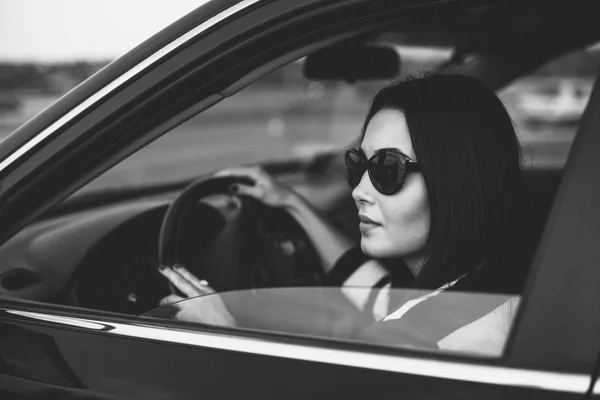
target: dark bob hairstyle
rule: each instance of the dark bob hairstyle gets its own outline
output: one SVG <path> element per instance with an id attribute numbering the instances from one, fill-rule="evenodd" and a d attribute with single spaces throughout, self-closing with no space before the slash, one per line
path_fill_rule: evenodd
<path id="1" fill-rule="evenodd" d="M 507 270 L 514 265 L 512 261 L 516 202 L 521 183 L 521 152 L 512 121 L 503 104 L 491 89 L 475 78 L 458 75 L 429 74 L 395 83 L 380 90 L 373 99 L 362 129 L 361 142 L 370 121 L 376 113 L 384 109 L 398 110 L 404 114 L 414 150 L 422 172 L 428 195 L 430 211 L 430 229 L 426 246 L 428 256 L 417 277 L 418 287 L 437 287 L 477 268 L 500 271 L 500 275 L 513 275 Z"/>

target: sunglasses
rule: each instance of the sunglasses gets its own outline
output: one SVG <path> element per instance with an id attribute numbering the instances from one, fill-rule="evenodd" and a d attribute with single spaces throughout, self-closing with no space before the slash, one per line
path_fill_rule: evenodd
<path id="1" fill-rule="evenodd" d="M 345 163 L 346 167 L 348 184 L 353 189 L 358 186 L 365 172 L 368 171 L 371 182 L 377 191 L 385 195 L 391 195 L 399 191 L 403 186 L 407 172 L 416 171 L 420 169 L 418 163 L 408 159 L 406 155 L 401 152 L 397 149 L 382 149 L 376 152 L 372 157 L 367 160 L 365 156 L 358 149 L 348 148 L 345 153 Z"/>

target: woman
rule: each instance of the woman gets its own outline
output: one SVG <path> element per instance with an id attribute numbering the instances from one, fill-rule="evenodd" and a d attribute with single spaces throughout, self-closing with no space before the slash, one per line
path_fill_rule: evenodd
<path id="1" fill-rule="evenodd" d="M 255 186 L 237 185 L 231 189 L 234 194 L 256 198 L 270 205 L 285 208 L 295 217 L 309 235 L 321 258 L 330 282 L 348 287 L 363 286 L 382 288 L 411 287 L 431 290 L 425 299 L 398 299 L 385 290 L 357 293 L 346 290 L 347 297 L 357 309 L 370 314 L 376 322 L 360 334 L 382 342 L 394 342 L 401 323 L 431 306 L 433 297 L 444 290 L 463 290 L 499 293 L 519 293 L 525 274 L 516 257 L 516 206 L 521 180 L 520 150 L 512 122 L 503 105 L 496 95 L 480 81 L 466 76 L 432 74 L 389 85 L 375 95 L 363 126 L 359 148 L 348 150 L 345 155 L 348 179 L 359 214 L 361 235 L 360 250 L 353 249 L 352 243 L 316 213 L 305 200 L 258 169 L 233 169 L 221 172 L 222 176 L 247 176 L 256 182 Z M 476 312 L 471 310 L 452 322 L 443 334 L 436 333 L 429 343 L 450 348 L 477 341 L 468 333 L 449 343 L 447 338 L 465 327 L 475 325 L 466 331 L 481 332 L 486 331 L 496 338 L 493 344 L 484 343 L 485 351 L 503 345 L 517 302 L 515 297 L 509 301 L 492 302 Z M 186 272 L 166 270 L 162 273 L 181 289 L 195 280 Z M 209 289 L 196 281 L 196 290 L 183 291 L 189 295 L 206 293 Z M 229 315 L 224 323 L 234 323 Z M 170 296 L 165 302 L 179 299 Z"/>

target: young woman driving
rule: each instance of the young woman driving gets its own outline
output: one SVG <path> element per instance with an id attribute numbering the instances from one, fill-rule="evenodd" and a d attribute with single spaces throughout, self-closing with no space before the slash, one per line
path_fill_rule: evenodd
<path id="1" fill-rule="evenodd" d="M 515 252 L 517 198 L 521 182 L 520 150 L 512 121 L 498 97 L 480 81 L 466 76 L 432 74 L 395 83 L 379 91 L 372 101 L 362 129 L 359 148 L 347 149 L 345 156 L 348 181 L 358 210 L 361 236 L 360 250 L 314 210 L 307 201 L 259 168 L 235 168 L 223 171 L 217 175 L 247 177 L 254 181 L 255 185 L 237 185 L 231 189 L 235 195 L 253 197 L 271 206 L 286 208 L 308 233 L 321 258 L 330 284 L 347 288 L 360 286 L 378 288 L 375 292 L 346 290 L 348 298 L 357 309 L 372 316 L 373 324 L 359 334 L 380 342 L 395 342 L 395 332 L 402 330 L 402 323 L 435 308 L 435 298 L 444 291 L 470 291 L 492 293 L 520 293 L 524 273 Z M 516 297 L 495 300 L 476 312 L 462 310 L 473 306 L 460 304 L 462 311 L 449 317 L 452 325 L 422 342 L 442 348 L 474 347 L 484 352 L 495 352 L 503 345 L 518 302 Z M 185 270 L 165 269 L 162 274 L 189 296 L 207 294 L 212 290 Z M 223 305 L 217 305 L 215 310 L 205 310 L 202 320 L 207 323 L 236 324 Z M 426 289 L 428 293 L 420 298 L 409 300 L 398 298 L 385 289 L 399 287 Z M 163 303 L 181 300 L 176 296 L 169 296 Z"/>

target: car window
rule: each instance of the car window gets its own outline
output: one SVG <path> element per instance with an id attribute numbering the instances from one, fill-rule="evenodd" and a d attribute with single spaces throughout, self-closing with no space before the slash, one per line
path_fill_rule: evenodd
<path id="1" fill-rule="evenodd" d="M 451 286 L 425 291 L 408 288 L 328 287 L 317 271 L 319 262 L 308 239 L 284 213 L 250 204 L 254 216 L 242 220 L 236 213 L 240 206 L 227 195 L 200 203 L 186 215 L 188 233 L 189 265 L 208 263 L 223 266 L 218 272 L 225 283 L 236 273 L 248 275 L 253 287 L 236 288 L 223 283 L 216 294 L 204 294 L 159 308 L 161 298 L 179 295 L 158 272 L 158 242 L 162 220 L 175 192 L 163 198 L 134 199 L 39 220 L 0 247 L 2 293 L 10 297 L 93 309 L 148 318 L 171 319 L 286 335 L 304 335 L 327 339 L 497 357 L 502 355 L 523 294 L 454 291 Z M 303 194 L 307 186 L 313 189 L 312 205 L 355 240 L 358 232 L 356 208 L 348 193 L 341 157 L 343 149 L 357 140 L 371 97 L 388 81 L 347 82 L 309 81 L 302 74 L 303 58 L 267 75 L 236 94 L 176 128 L 106 172 L 74 194 L 70 201 L 84 194 L 99 193 L 109 189 L 142 188 L 190 180 L 202 175 L 236 165 L 291 165 L 292 178 L 284 177 L 286 182 Z M 499 92 L 514 121 L 524 153 L 526 168 L 544 174 L 529 176 L 528 234 L 524 259 L 532 259 L 561 176 L 561 172 L 591 88 L 600 59 L 596 46 L 567 55 L 516 81 Z M 439 68 L 453 56 L 450 48 L 398 48 L 405 55 L 403 73 L 397 77 Z M 261 239 L 258 259 L 235 259 L 236 249 L 227 245 L 255 246 L 257 237 Z M 234 320 L 200 318 L 198 311 L 211 307 L 225 307 Z M 321 155 L 336 160 L 336 171 L 314 174 L 314 163 Z M 217 233 L 226 237 L 216 253 L 204 254 L 202 243 L 212 243 Z M 265 218 L 249 236 L 245 225 L 259 214 Z M 287 275 L 294 287 L 278 288 L 277 279 L 285 280 Z M 236 272 L 233 267 L 245 266 Z"/>
<path id="2" fill-rule="evenodd" d="M 584 49 L 570 53 L 547 64 L 531 74 L 515 81 L 500 91 L 499 95 L 508 108 L 517 128 L 523 150 L 524 162 L 528 167 L 539 168 L 561 168 L 566 160 L 583 112 L 588 102 L 600 62 L 600 46 L 596 44 Z"/>

